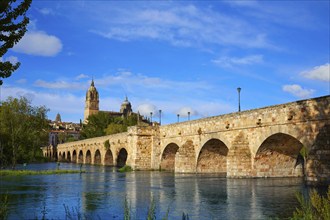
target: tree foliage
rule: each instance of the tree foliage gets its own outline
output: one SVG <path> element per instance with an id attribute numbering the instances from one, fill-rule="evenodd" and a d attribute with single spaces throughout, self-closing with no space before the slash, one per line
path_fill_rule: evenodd
<path id="1" fill-rule="evenodd" d="M 5 53 L 17 43 L 24 35 L 27 29 L 27 25 L 29 21 L 28 17 L 26 17 L 26 13 L 31 4 L 32 0 L 27 0 L 19 1 L 19 3 L 16 3 L 16 0 L 1 0 L 0 3 L 0 57 L 3 57 Z M 0 61 L 0 85 L 2 85 L 2 78 L 6 78 L 10 76 L 20 65 L 20 63 L 13 64 L 9 61 Z"/>
<path id="2" fill-rule="evenodd" d="M 49 110 L 44 106 L 36 107 L 31 105 L 30 101 L 23 97 L 19 99 L 10 97 L 0 106 L 0 155 L 1 165 L 5 166 L 11 163 L 14 168 L 17 162 L 22 163 L 31 162 L 42 156 L 41 147 L 46 145 L 48 141 L 48 124 L 46 114 Z"/>
<path id="3" fill-rule="evenodd" d="M 127 118 L 111 116 L 109 113 L 103 112 L 99 112 L 99 113 L 92 115 L 91 114 L 88 118 L 88 122 L 87 124 L 83 126 L 81 133 L 81 138 L 83 139 L 103 136 L 127 131 L 128 126 L 133 126 L 137 124 L 137 116 L 135 115 L 128 116 Z"/>

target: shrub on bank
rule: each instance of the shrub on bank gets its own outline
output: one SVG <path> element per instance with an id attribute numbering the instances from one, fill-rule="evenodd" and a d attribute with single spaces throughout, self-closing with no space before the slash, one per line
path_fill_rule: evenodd
<path id="1" fill-rule="evenodd" d="M 309 194 L 309 198 L 307 199 L 306 200 L 302 194 L 297 194 L 296 196 L 300 204 L 300 208 L 297 208 L 292 217 L 291 220 L 316 220 L 314 219 L 323 220 L 329 220 L 330 218 L 330 185 L 329 187 L 326 196 L 322 196 L 318 194 L 316 190 L 314 188 Z"/>

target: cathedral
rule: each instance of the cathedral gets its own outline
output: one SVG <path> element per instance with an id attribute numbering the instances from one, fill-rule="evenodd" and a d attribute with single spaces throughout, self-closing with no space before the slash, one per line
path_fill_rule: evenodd
<path id="1" fill-rule="evenodd" d="M 104 112 L 110 114 L 111 116 L 115 116 L 126 117 L 137 113 L 133 113 L 131 104 L 128 100 L 127 96 L 123 103 L 122 102 L 120 110 L 119 112 L 111 111 L 103 111 L 99 110 L 99 94 L 94 84 L 94 83 L 93 79 L 89 88 L 86 93 L 85 107 L 84 114 L 84 123 L 87 123 L 87 120 L 90 115 L 96 114 L 99 112 Z"/>

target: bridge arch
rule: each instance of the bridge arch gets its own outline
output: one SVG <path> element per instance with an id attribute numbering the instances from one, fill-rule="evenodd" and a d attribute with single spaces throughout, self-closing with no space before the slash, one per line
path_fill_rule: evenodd
<path id="1" fill-rule="evenodd" d="M 105 151 L 104 161 L 104 165 L 114 165 L 113 160 L 113 155 L 111 150 L 109 149 L 107 149 L 106 153 Z"/>
<path id="2" fill-rule="evenodd" d="M 73 163 L 77 163 L 77 154 L 76 150 L 73 150 L 72 157 L 72 161 Z"/>
<path id="3" fill-rule="evenodd" d="M 127 150 L 125 148 L 121 148 L 118 154 L 117 161 L 117 165 L 118 167 L 122 167 L 126 165 L 126 163 L 128 155 Z"/>
<path id="4" fill-rule="evenodd" d="M 92 159 L 91 155 L 91 151 L 89 150 L 88 149 L 86 153 L 85 164 L 91 164 L 91 157 Z"/>
<path id="5" fill-rule="evenodd" d="M 96 164 L 100 165 L 101 163 L 101 154 L 98 148 L 95 152 L 94 157 L 94 164 Z"/>
<path id="6" fill-rule="evenodd" d="M 226 173 L 227 171 L 227 162 L 228 148 L 223 142 L 218 139 L 210 139 L 203 145 L 201 149 L 197 158 L 197 164 L 196 171 L 200 173 Z"/>
<path id="7" fill-rule="evenodd" d="M 62 155 L 62 160 L 65 161 L 66 159 L 66 153 L 64 151 Z"/>
<path id="8" fill-rule="evenodd" d="M 178 145 L 174 143 L 171 143 L 167 145 L 163 151 L 161 157 L 161 161 L 160 166 L 162 170 L 174 171 L 175 169 L 175 156 L 179 148 L 179 146 Z"/>
<path id="9" fill-rule="evenodd" d="M 272 135 L 267 138 L 263 142 L 259 147 L 254 158 L 254 167 L 257 177 L 296 177 L 303 176 L 303 166 L 304 162 L 302 157 L 300 155 L 300 150 L 302 149 L 303 145 L 298 139 L 290 135 L 283 133 L 277 133 Z"/>
<path id="10" fill-rule="evenodd" d="M 78 161 L 76 162 L 80 163 L 84 163 L 84 159 L 83 152 L 84 151 L 80 150 L 78 156 Z"/>
<path id="11" fill-rule="evenodd" d="M 70 162 L 71 162 L 71 154 L 69 150 L 67 153 L 67 161 Z"/>

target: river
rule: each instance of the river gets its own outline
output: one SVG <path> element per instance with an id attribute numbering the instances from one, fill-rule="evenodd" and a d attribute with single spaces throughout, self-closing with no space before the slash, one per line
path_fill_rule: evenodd
<path id="1" fill-rule="evenodd" d="M 1 177 L 0 184 L 1 194 L 8 194 L 9 200 L 9 219 L 77 219 L 81 217 L 89 219 L 124 219 L 125 197 L 130 208 L 132 219 L 146 219 L 149 206 L 153 198 L 156 208 L 156 219 L 163 219 L 168 211 L 168 219 L 181 219 L 183 213 L 187 213 L 190 219 L 267 219 L 276 217 L 283 218 L 291 216 L 298 204 L 295 195 L 296 191 L 305 193 L 309 190 L 304 185 L 302 179 L 298 178 L 228 179 L 220 175 L 210 174 L 176 174 L 167 172 L 149 171 L 140 171 L 125 173 L 118 173 L 114 167 L 83 165 L 82 169 L 87 172 L 80 174 L 43 175 L 11 177 Z M 56 169 L 57 163 L 49 163 L 45 164 L 28 164 L 27 169 L 37 170 Z M 61 163 L 59 169 L 80 169 L 79 164 Z"/>

